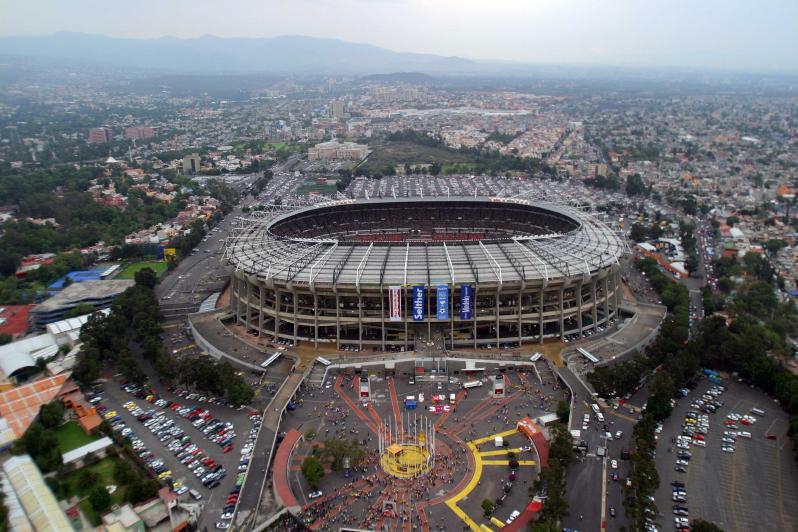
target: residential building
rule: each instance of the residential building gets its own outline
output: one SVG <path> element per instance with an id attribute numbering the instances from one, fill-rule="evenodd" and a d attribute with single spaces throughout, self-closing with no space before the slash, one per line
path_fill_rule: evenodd
<path id="1" fill-rule="evenodd" d="M 125 128 L 125 138 L 131 140 L 141 140 L 153 138 L 155 137 L 157 131 L 155 127 L 137 126 L 132 127 Z"/>
<path id="2" fill-rule="evenodd" d="M 200 166 L 200 158 L 197 153 L 193 153 L 183 158 L 183 175 L 195 175 L 199 172 Z"/>
<path id="3" fill-rule="evenodd" d="M 333 100 L 330 104 L 330 116 L 337 120 L 342 120 L 346 117 L 345 114 L 345 102 L 342 100 Z"/>
<path id="4" fill-rule="evenodd" d="M 112 133 L 110 129 L 103 127 L 97 128 L 90 128 L 88 135 L 88 143 L 93 144 L 100 144 L 107 143 L 111 141 Z"/>

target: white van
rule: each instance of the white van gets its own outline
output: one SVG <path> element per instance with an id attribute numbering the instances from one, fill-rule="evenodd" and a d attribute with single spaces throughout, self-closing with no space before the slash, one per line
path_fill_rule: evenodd
<path id="1" fill-rule="evenodd" d="M 596 414 L 598 421 L 603 423 L 604 422 L 604 418 L 603 414 L 599 412 L 599 413 Z"/>

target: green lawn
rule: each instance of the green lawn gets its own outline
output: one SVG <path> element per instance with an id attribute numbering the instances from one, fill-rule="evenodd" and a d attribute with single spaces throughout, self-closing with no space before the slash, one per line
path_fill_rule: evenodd
<path id="1" fill-rule="evenodd" d="M 99 439 L 92 435 L 87 435 L 76 421 L 69 421 L 59 427 L 54 431 L 58 440 L 59 448 L 62 453 L 75 449 Z"/>
<path id="2" fill-rule="evenodd" d="M 100 524 L 101 518 L 91 505 L 88 499 L 88 495 L 95 486 L 108 486 L 117 484 L 114 478 L 114 466 L 115 462 L 123 459 L 116 457 L 107 457 L 94 464 L 74 471 L 67 475 L 61 484 L 62 487 L 59 494 L 60 498 L 65 499 L 76 496 L 81 499 L 80 506 L 81 510 L 89 521 L 95 526 Z M 125 489 L 119 485 L 111 496 L 111 505 L 121 504 L 125 502 Z M 88 486 L 80 483 L 82 471 L 91 470 L 97 475 L 97 481 Z"/>
<path id="3" fill-rule="evenodd" d="M 308 178 L 301 186 L 297 188 L 296 194 L 308 194 L 312 192 L 316 192 L 320 194 L 329 195 L 334 195 L 337 191 L 337 186 L 334 184 L 317 184 L 314 178 Z"/>
<path id="4" fill-rule="evenodd" d="M 123 269 L 117 276 L 116 279 L 134 279 L 135 273 L 145 268 L 151 268 L 159 278 L 167 269 L 169 264 L 165 261 L 156 261 L 152 260 L 150 261 L 142 261 L 130 264 Z"/>

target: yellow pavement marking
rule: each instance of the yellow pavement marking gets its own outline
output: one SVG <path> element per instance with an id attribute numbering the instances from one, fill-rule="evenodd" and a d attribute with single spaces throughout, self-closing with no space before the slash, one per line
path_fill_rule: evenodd
<path id="1" fill-rule="evenodd" d="M 467 445 L 473 456 L 475 461 L 475 466 L 474 473 L 468 483 L 462 491 L 445 501 L 445 504 L 465 523 L 475 532 L 479 532 L 482 530 L 479 525 L 457 506 L 457 503 L 468 495 L 476 486 L 482 474 L 482 461 L 477 452 L 476 447 L 473 442 L 468 442 Z"/>
<path id="2" fill-rule="evenodd" d="M 500 520 L 494 516 L 491 516 L 491 522 L 498 527 L 501 528 L 505 526 L 505 523 Z"/>
<path id="3" fill-rule="evenodd" d="M 483 460 L 482 464 L 486 466 L 501 466 L 499 465 L 505 466 L 509 465 L 509 460 Z M 528 465 L 532 466 L 537 464 L 534 460 L 522 460 L 517 463 L 522 466 Z"/>
<path id="4" fill-rule="evenodd" d="M 522 452 L 519 448 L 514 448 L 510 449 L 495 450 L 487 451 L 482 451 L 478 454 L 483 457 L 494 456 L 505 455 L 509 452 L 517 453 Z"/>
<path id="5" fill-rule="evenodd" d="M 484 461 L 481 455 L 492 456 L 508 452 L 508 449 L 479 452 L 478 445 L 492 440 L 496 437 L 503 437 L 518 433 L 516 429 L 512 429 L 475 440 L 466 443 L 467 447 L 473 456 L 475 465 L 474 472 L 466 486 L 461 491 L 445 501 L 445 503 L 459 518 L 475 532 L 492 531 L 492 529 L 483 524 L 478 524 L 467 514 L 457 506 L 457 503 L 466 497 L 476 486 L 480 480 L 482 475 L 483 465 L 508 465 L 510 461 L 506 460 Z M 535 461 L 529 460 L 519 461 L 519 465 L 535 465 Z"/>
<path id="6" fill-rule="evenodd" d="M 163 325 L 162 328 L 163 329 L 173 328 L 185 325 L 182 323 L 176 323 L 172 324 Z"/>
<path id="7" fill-rule="evenodd" d="M 517 429 L 514 428 L 509 430 L 481 438 L 476 440 L 472 440 L 471 444 L 472 442 L 476 447 L 484 443 L 492 440 L 496 437 L 503 437 L 512 435 L 517 433 Z"/>

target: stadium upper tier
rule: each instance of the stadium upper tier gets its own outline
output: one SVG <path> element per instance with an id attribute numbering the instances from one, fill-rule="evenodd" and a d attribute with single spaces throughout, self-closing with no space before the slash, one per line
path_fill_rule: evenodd
<path id="1" fill-rule="evenodd" d="M 550 280 L 588 276 L 617 262 L 624 251 L 624 243 L 604 224 L 588 214 L 568 206 L 502 198 L 436 198 L 425 199 L 342 200 L 314 206 L 257 213 L 241 219 L 236 231 L 227 241 L 225 255 L 238 269 L 262 278 L 302 285 L 379 285 L 452 283 L 505 284 L 546 283 Z"/>

